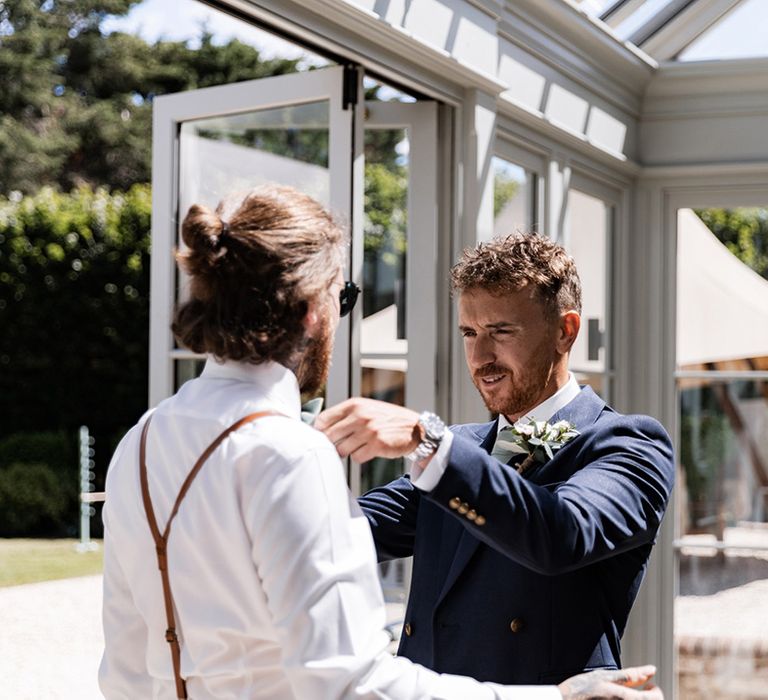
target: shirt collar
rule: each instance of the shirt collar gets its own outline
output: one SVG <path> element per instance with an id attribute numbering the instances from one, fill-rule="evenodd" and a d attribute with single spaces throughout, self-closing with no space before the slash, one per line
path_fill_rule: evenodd
<path id="1" fill-rule="evenodd" d="M 252 383 L 256 385 L 258 392 L 263 398 L 265 403 L 275 410 L 280 412 L 292 418 L 300 419 L 301 405 L 301 396 L 297 378 L 291 370 L 279 363 L 271 361 L 267 361 L 257 364 L 227 360 L 220 361 L 209 355 L 200 377 L 204 380 L 226 380 Z"/>
<path id="2" fill-rule="evenodd" d="M 556 393 L 538 405 L 528 411 L 515 422 L 516 425 L 526 424 L 532 420 L 539 421 L 547 421 L 556 413 L 578 396 L 580 391 L 579 386 L 573 374 L 569 371 L 569 378 L 565 385 L 559 389 Z M 497 430 L 500 430 L 511 425 L 507 418 L 501 414 L 499 416 Z"/>

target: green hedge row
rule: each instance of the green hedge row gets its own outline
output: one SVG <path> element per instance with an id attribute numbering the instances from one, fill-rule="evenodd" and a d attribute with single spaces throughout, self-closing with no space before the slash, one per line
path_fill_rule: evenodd
<path id="1" fill-rule="evenodd" d="M 80 425 L 87 425 L 96 439 L 96 487 L 100 489 L 115 440 L 146 410 L 148 371 L 149 271 L 151 195 L 149 185 L 138 185 L 123 193 L 83 187 L 67 194 L 46 188 L 31 197 L 0 198 L 0 447 L 0 535 L 72 534 L 78 523 L 76 436 Z"/>
<path id="2" fill-rule="evenodd" d="M 73 535 L 76 531 L 79 505 L 78 462 L 76 441 L 62 432 L 16 433 L 0 440 L 0 537 Z"/>

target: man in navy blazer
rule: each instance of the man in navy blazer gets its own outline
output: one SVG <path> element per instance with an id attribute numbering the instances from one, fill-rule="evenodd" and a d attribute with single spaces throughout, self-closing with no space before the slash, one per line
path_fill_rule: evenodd
<path id="1" fill-rule="evenodd" d="M 674 464 L 670 437 L 652 417 L 619 415 L 588 387 L 579 387 L 568 368 L 568 355 L 580 328 L 581 288 L 575 264 L 562 248 L 543 236 L 518 234 L 467 250 L 451 272 L 468 367 L 488 409 L 499 417 L 491 422 L 445 428 L 437 416 L 366 399 L 351 399 L 321 414 L 316 425 L 330 437 L 340 454 L 363 462 L 375 457 L 410 456 L 410 474 L 364 495 L 358 502 L 368 517 L 380 560 L 414 556 L 412 582 L 399 654 L 433 669 L 503 683 L 556 683 L 585 670 L 620 667 L 620 639 L 640 585 L 673 484 Z M 520 471 L 525 454 L 506 452 L 530 421 L 566 422 L 577 432 L 548 458 L 540 448 Z"/>

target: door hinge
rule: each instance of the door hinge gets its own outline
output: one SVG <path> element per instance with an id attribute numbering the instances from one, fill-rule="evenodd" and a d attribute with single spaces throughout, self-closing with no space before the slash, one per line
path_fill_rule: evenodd
<path id="1" fill-rule="evenodd" d="M 345 110 L 351 107 L 354 109 L 358 100 L 358 66 L 354 64 L 348 64 L 344 66 L 343 81 L 343 103 L 342 108 Z"/>

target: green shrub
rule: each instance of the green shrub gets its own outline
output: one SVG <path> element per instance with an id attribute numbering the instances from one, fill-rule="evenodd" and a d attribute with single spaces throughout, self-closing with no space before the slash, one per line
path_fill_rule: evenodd
<path id="1" fill-rule="evenodd" d="M 40 535 L 53 536 L 74 535 L 77 529 L 79 506 L 78 456 L 75 433 L 69 439 L 65 432 L 14 433 L 0 440 L 0 536 Z"/>
<path id="2" fill-rule="evenodd" d="M 52 468 L 45 464 L 15 462 L 0 470 L 0 535 L 8 537 L 24 535 L 39 535 L 58 534 L 68 526 L 67 516 L 71 506 L 71 500 L 62 488 L 59 477 Z"/>
<path id="3" fill-rule="evenodd" d="M 101 491 L 115 436 L 133 424 L 147 408 L 149 307 L 149 268 L 151 193 L 149 185 L 136 185 L 123 193 L 83 187 L 67 194 L 46 188 L 29 197 L 0 198 L 0 412 L 0 468 L 13 464 L 44 464 L 52 468 L 67 499 L 67 530 L 55 534 L 75 534 L 77 526 L 77 435 L 80 425 L 87 425 L 96 441 L 95 489 Z M 39 430 L 67 435 L 65 448 L 54 438 L 19 437 L 15 434 L 39 435 Z M 98 518 L 93 519 L 94 532 L 98 531 Z"/>

